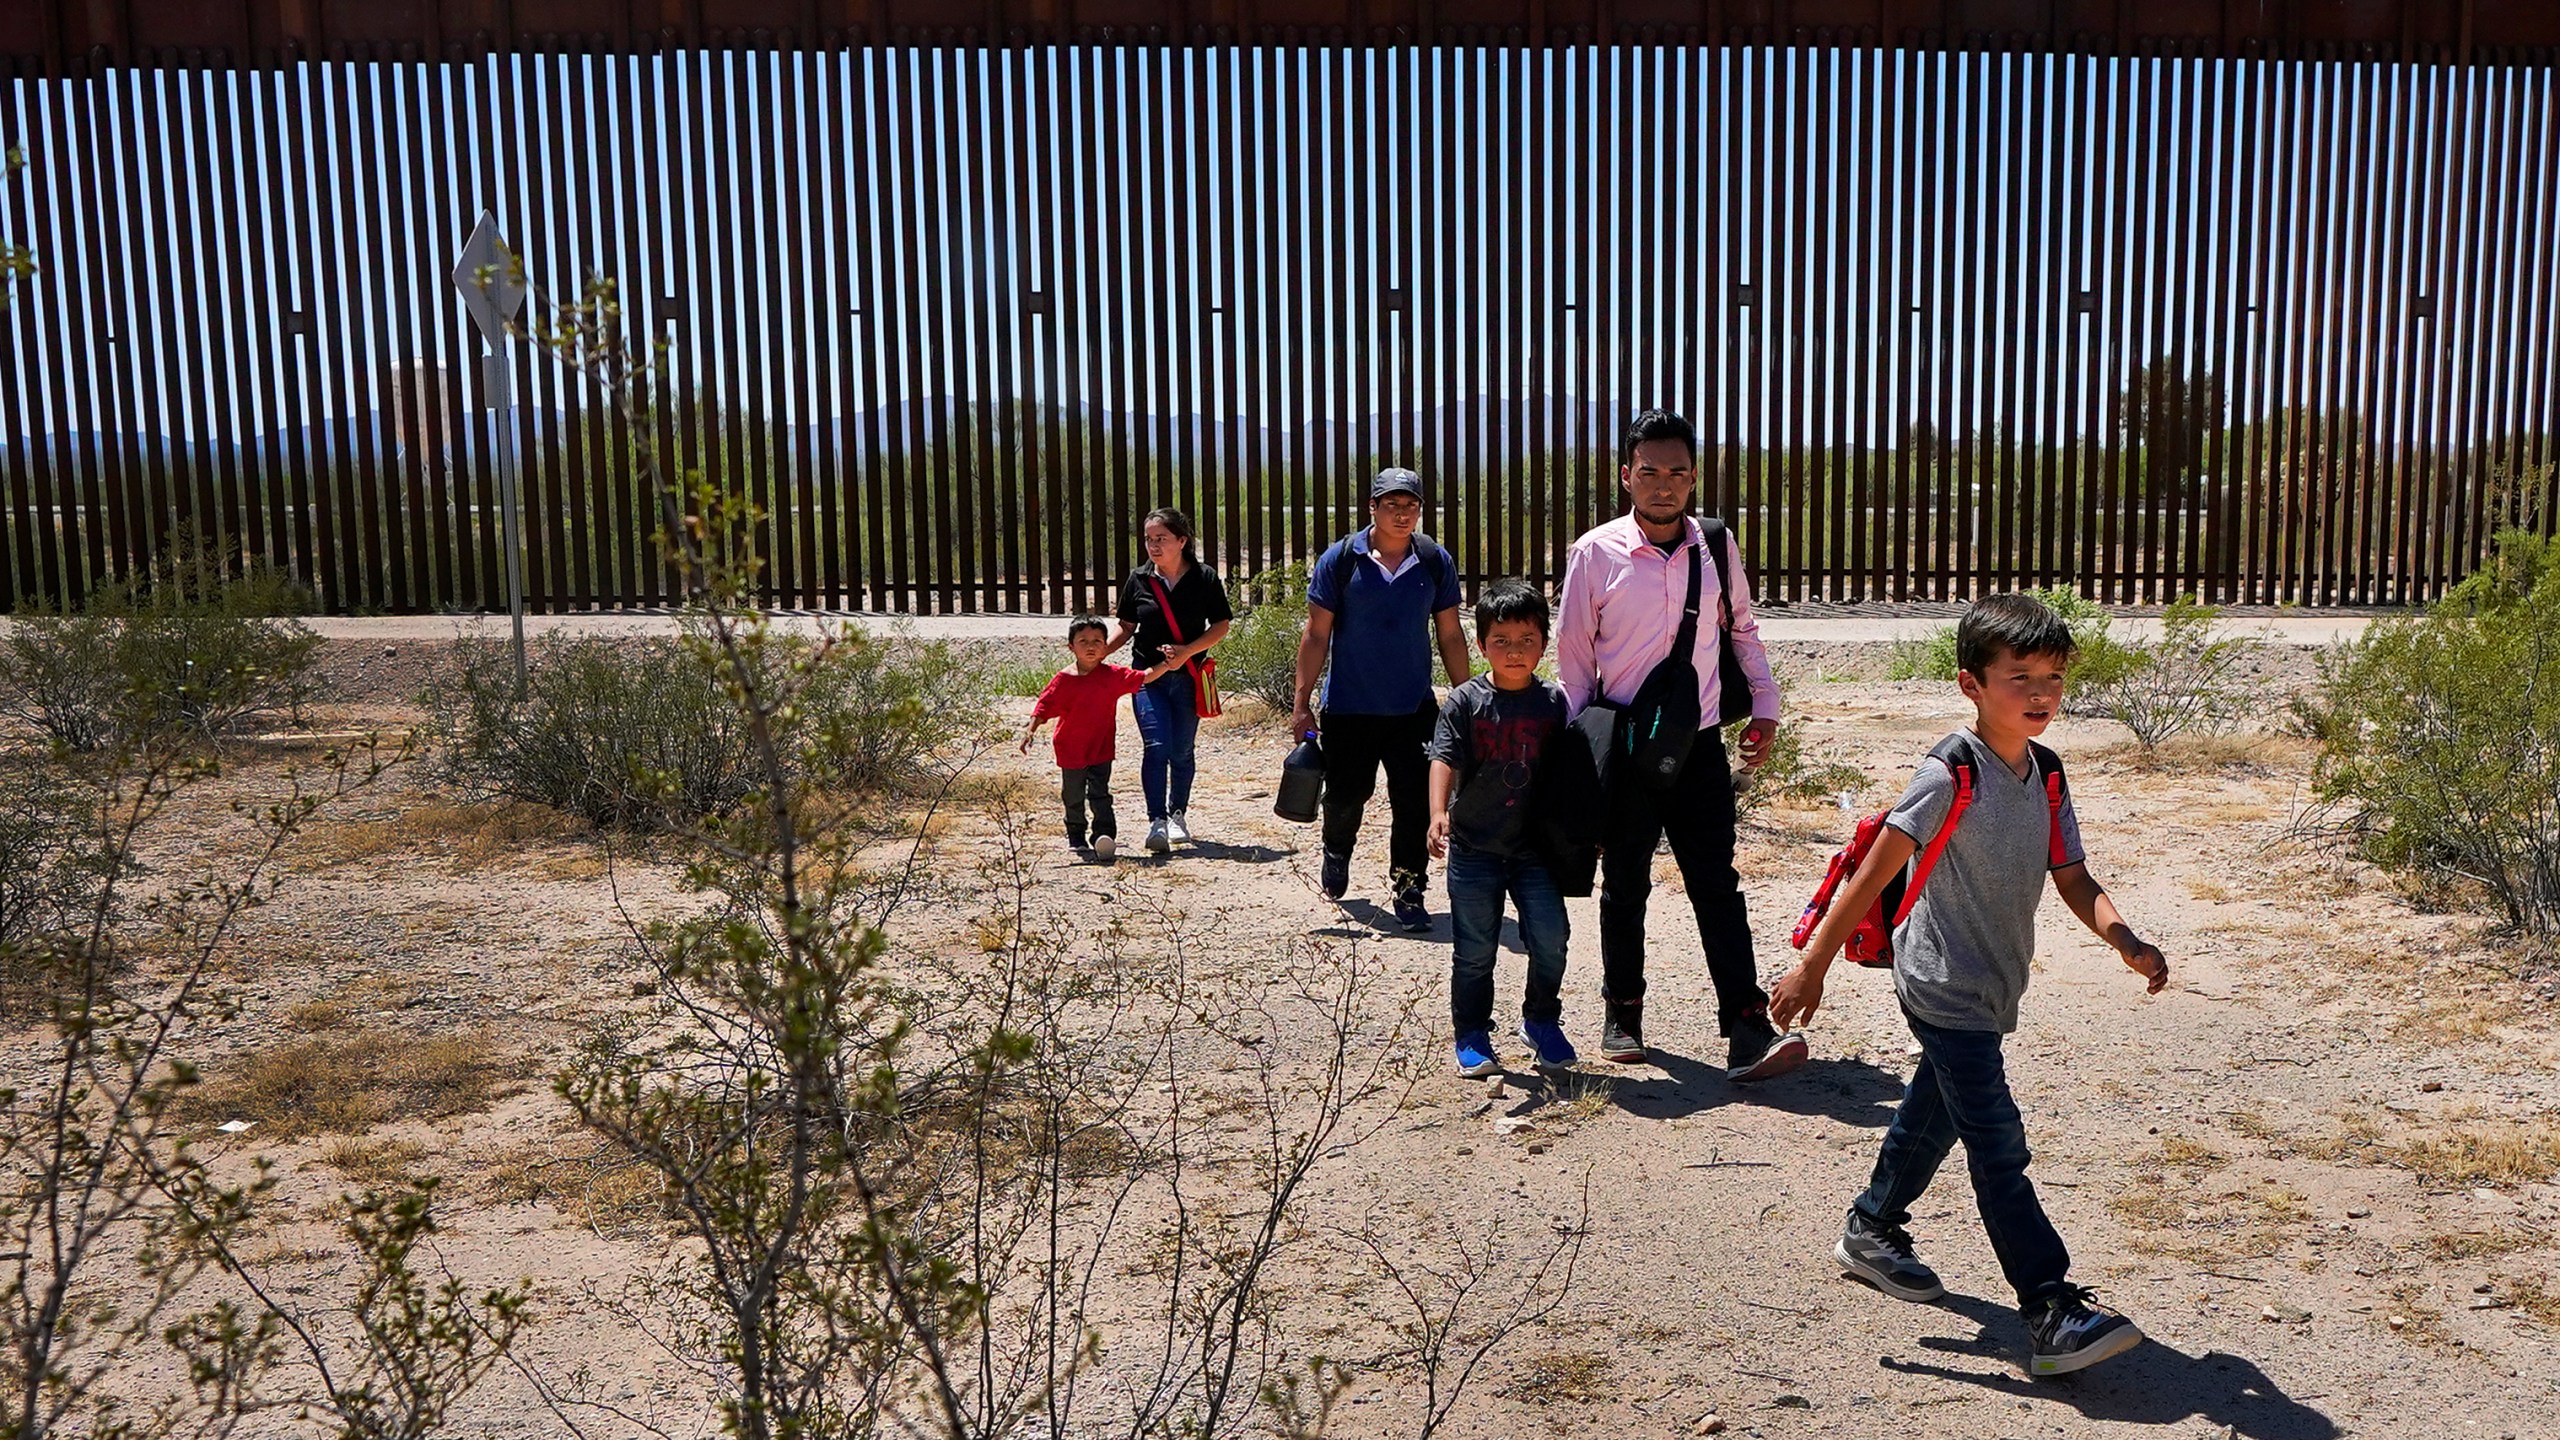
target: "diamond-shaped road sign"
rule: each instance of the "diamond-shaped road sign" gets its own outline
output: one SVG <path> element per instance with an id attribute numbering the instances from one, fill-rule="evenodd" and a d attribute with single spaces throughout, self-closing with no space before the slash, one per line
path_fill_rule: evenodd
<path id="1" fill-rule="evenodd" d="M 478 329 L 493 347 L 503 341 L 507 324 L 522 310 L 527 292 L 521 262 L 501 235 L 493 215 L 484 211 L 462 254 L 452 277 Z"/>

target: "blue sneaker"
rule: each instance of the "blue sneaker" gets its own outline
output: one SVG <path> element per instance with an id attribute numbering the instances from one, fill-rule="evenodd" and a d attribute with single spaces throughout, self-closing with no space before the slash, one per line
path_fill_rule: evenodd
<path id="1" fill-rule="evenodd" d="M 1556 1021 L 1523 1019 L 1520 1027 L 1521 1033 L 1533 1048 L 1536 1063 L 1540 1068 L 1551 1069 L 1569 1068 L 1577 1063 L 1579 1056 Z"/>
<path id="2" fill-rule="evenodd" d="M 1455 1046 L 1456 1061 L 1461 1074 L 1470 1077 L 1487 1076 L 1501 1071 L 1501 1063 L 1495 1052 L 1489 1033 L 1484 1030 L 1475 1030 L 1459 1038 Z"/>

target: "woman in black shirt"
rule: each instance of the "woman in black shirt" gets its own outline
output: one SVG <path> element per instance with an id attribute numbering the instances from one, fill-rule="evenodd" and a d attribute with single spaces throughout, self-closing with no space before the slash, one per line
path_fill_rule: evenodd
<path id="1" fill-rule="evenodd" d="M 1186 810 L 1194 776 L 1198 694 L 1195 675 L 1187 662 L 1214 646 L 1227 635 L 1233 614 L 1218 578 L 1197 560 L 1192 522 L 1179 510 L 1161 507 L 1146 516 L 1141 537 L 1150 561 L 1133 571 L 1121 588 L 1111 652 L 1134 639 L 1133 660 L 1143 670 L 1170 658 L 1178 666 L 1137 693 L 1132 704 L 1143 741 L 1141 777 L 1150 823 L 1145 845 L 1151 853 L 1166 854 L 1175 842 L 1190 842 Z M 1167 601 L 1174 611 L 1169 621 L 1164 612 Z"/>

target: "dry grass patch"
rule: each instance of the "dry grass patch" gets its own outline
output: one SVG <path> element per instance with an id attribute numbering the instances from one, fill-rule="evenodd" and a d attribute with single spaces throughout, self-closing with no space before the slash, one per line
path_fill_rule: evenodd
<path id="1" fill-rule="evenodd" d="M 204 1081 L 183 1095 L 178 1118 L 205 1124 L 240 1118 L 258 1123 L 260 1139 L 289 1139 L 311 1134 L 359 1134 L 395 1120 L 445 1117 L 481 1109 L 495 1099 L 512 1069 L 485 1030 L 429 1037 L 362 1027 L 342 1034 L 315 1035 L 229 1058 L 206 1068 Z"/>
<path id="2" fill-rule="evenodd" d="M 2500 1284 L 2498 1289 L 2514 1312 L 2548 1329 L 2560 1330 L 2560 1293 L 2554 1293 L 2540 1275 L 2529 1275 Z"/>
<path id="3" fill-rule="evenodd" d="M 367 1136 L 342 1138 L 326 1145 L 318 1156 L 320 1162 L 340 1172 L 346 1179 L 362 1188 L 387 1189 L 413 1184 L 422 1176 L 417 1166 L 426 1153 L 423 1147 L 406 1139 Z"/>
<path id="4" fill-rule="evenodd" d="M 2311 1216 L 2304 1197 L 2270 1180 L 2208 1193 L 2201 1182 L 2230 1163 L 2230 1156 L 2182 1136 L 2162 1136 L 2160 1155 L 2139 1160 L 2132 1166 L 2133 1182 L 2111 1198 L 2110 1206 L 2134 1228 L 2130 1244 L 2139 1251 L 2192 1260 L 2260 1258 L 2278 1253 Z"/>
<path id="5" fill-rule="evenodd" d="M 339 987 L 327 995 L 294 1005 L 285 1014 L 288 1027 L 300 1033 L 323 1033 L 338 1030 L 413 1004 L 422 992 L 418 982 L 405 976 L 376 975 L 362 977 Z"/>
<path id="6" fill-rule="evenodd" d="M 2560 1128 L 2549 1124 L 2527 1125 L 2511 1121 L 2456 1119 L 2432 1131 L 2403 1136 L 2384 1150 L 2390 1159 L 2416 1173 L 2426 1183 L 2445 1185 L 2513 1186 L 2551 1180 L 2560 1175 Z"/>
<path id="7" fill-rule="evenodd" d="M 574 1132 L 526 1145 L 477 1170 L 481 1195 L 496 1203 L 546 1203 L 585 1228 L 607 1237 L 628 1237 L 652 1230 L 666 1218 L 664 1182 L 653 1168 L 599 1138 Z"/>
<path id="8" fill-rule="evenodd" d="M 1615 1396 L 1613 1357 L 1602 1351 L 1557 1351 L 1527 1357 L 1514 1370 L 1502 1393 L 1511 1398 L 1538 1404 L 1565 1402 L 1593 1404 L 1607 1401 Z"/>
<path id="9" fill-rule="evenodd" d="M 2503 1226 L 2479 1231 L 2440 1232 L 2430 1235 L 2425 1242 L 2430 1260 L 2443 1263 L 2500 1256 L 2539 1247 L 2547 1243 L 2549 1237 L 2527 1226 Z"/>
<path id="10" fill-rule="evenodd" d="M 527 851 L 589 837 L 593 831 L 581 820 L 548 806 L 513 800 L 462 802 L 436 798 L 409 805 L 386 817 L 314 826 L 310 835 L 312 852 L 337 862 L 420 855 L 437 857 L 462 870 L 523 863 Z"/>

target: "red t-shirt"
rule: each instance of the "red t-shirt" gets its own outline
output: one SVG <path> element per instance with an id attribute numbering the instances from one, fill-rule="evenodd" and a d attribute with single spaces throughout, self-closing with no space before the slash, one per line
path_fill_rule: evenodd
<path id="1" fill-rule="evenodd" d="M 1078 769 L 1116 759 L 1117 713 L 1120 699 L 1145 687 L 1145 676 L 1140 670 L 1105 662 L 1086 674 L 1065 669 L 1054 676 L 1034 703 L 1033 720 L 1055 717 L 1057 724 L 1053 739 L 1055 757 L 1061 769 Z"/>

